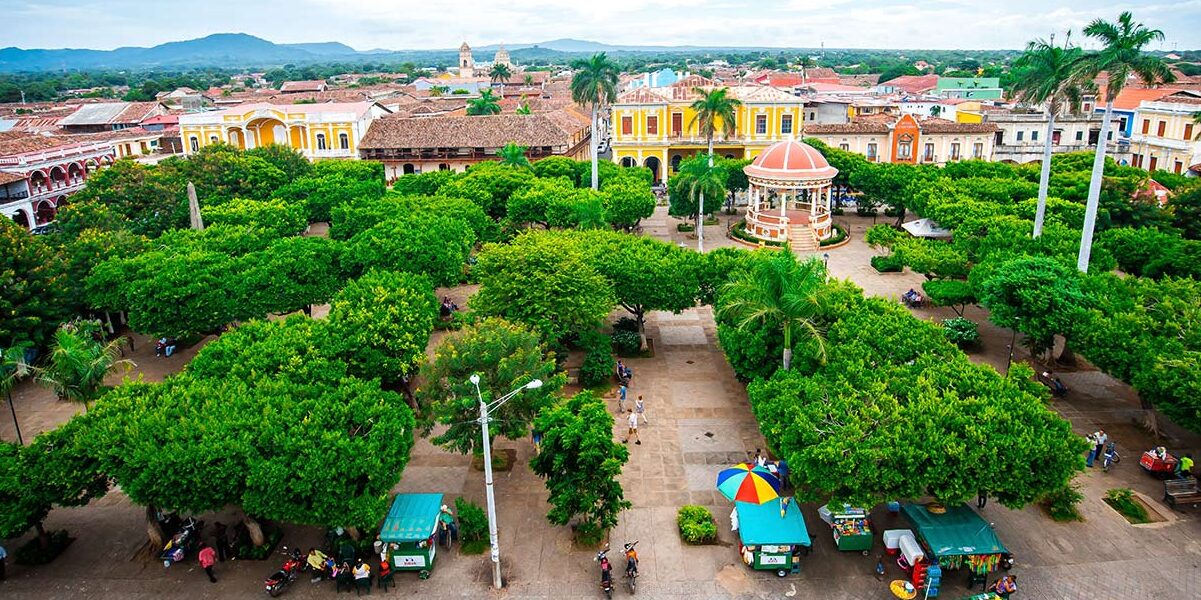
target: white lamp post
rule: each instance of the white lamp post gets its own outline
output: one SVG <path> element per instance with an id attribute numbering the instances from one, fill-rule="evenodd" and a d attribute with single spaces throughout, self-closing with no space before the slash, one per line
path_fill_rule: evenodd
<path id="1" fill-rule="evenodd" d="M 479 384 L 481 378 L 477 373 L 470 376 L 470 382 L 475 386 L 480 405 L 480 417 L 478 421 L 481 425 L 482 431 L 487 512 L 489 523 L 489 530 L 491 550 L 491 559 L 493 563 L 493 584 L 496 589 L 500 589 L 502 585 L 499 557 L 499 549 L 494 496 L 489 432 L 490 412 L 497 409 L 509 400 L 525 389 L 535 389 L 541 387 L 543 382 L 539 379 L 532 380 L 523 386 L 516 389 L 489 404 L 484 402 Z"/>

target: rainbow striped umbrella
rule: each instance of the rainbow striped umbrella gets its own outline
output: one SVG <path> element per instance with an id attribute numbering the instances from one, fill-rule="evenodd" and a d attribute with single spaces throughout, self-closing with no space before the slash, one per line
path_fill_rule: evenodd
<path id="1" fill-rule="evenodd" d="M 742 463 L 717 473 L 717 488 L 724 496 L 733 501 L 760 504 L 778 498 L 781 485 L 779 478 L 764 467 L 754 466 L 748 463 Z"/>

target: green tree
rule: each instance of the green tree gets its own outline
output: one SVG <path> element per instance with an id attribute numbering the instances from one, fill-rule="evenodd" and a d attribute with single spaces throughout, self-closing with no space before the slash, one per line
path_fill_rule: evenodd
<path id="1" fill-rule="evenodd" d="M 308 223 L 304 204 L 289 204 L 280 199 L 259 200 L 234 199 L 221 205 L 203 207 L 201 213 L 205 224 L 210 226 L 221 225 L 231 225 L 262 229 L 278 237 L 297 235 L 305 229 Z"/>
<path id="2" fill-rule="evenodd" d="M 980 302 L 990 310 L 990 320 L 998 326 L 1017 330 L 1027 336 L 1032 352 L 1040 354 L 1051 350 L 1056 335 L 1068 336 L 1081 311 L 1087 307 L 1087 300 L 1080 288 L 1079 279 L 1070 269 L 1051 259 L 1039 257 L 1021 257 L 1002 263 L 979 277 L 977 286 Z"/>
<path id="3" fill-rule="evenodd" d="M 508 65 L 497 63 L 492 66 L 489 73 L 490 79 L 493 85 L 500 84 L 501 88 L 501 95 L 503 98 L 504 92 L 504 85 L 512 76 L 512 72 Z"/>
<path id="4" fill-rule="evenodd" d="M 475 236 L 469 225 L 461 220 L 436 214 L 421 214 L 405 216 L 384 221 L 353 237 L 346 243 L 345 262 L 358 274 L 374 269 L 390 269 L 426 275 L 435 285 L 444 286 L 455 285 L 462 279 L 467 258 L 475 242 Z"/>
<path id="5" fill-rule="evenodd" d="M 976 303 L 976 298 L 971 286 L 967 281 L 952 279 L 936 279 L 924 282 L 922 286 L 926 294 L 934 306 L 949 306 L 959 317 L 963 317 L 966 305 Z"/>
<path id="6" fill-rule="evenodd" d="M 599 190 L 599 173 L 598 168 L 599 144 L 601 137 L 598 116 L 599 110 L 605 105 L 616 100 L 620 71 L 617 65 L 602 52 L 593 54 L 590 58 L 573 60 L 570 65 L 574 72 L 570 85 L 571 96 L 574 103 L 591 108 L 591 189 Z"/>
<path id="7" fill-rule="evenodd" d="M 1144 53 L 1144 48 L 1153 42 L 1164 40 L 1164 33 L 1135 22 L 1130 12 L 1122 12 L 1115 24 L 1097 18 L 1083 29 L 1086 36 L 1097 39 L 1101 44 L 1103 49 L 1085 55 L 1079 63 L 1079 76 L 1091 80 L 1104 70 L 1108 75 L 1105 93 L 1106 104 L 1089 186 L 1085 220 L 1077 263 L 1078 270 L 1087 273 L 1092 246 L 1093 235 L 1100 197 L 1109 129 L 1115 99 L 1124 88 L 1130 75 L 1136 75 L 1148 86 L 1173 82 L 1176 78 L 1161 58 Z"/>
<path id="8" fill-rule="evenodd" d="M 499 102 L 500 98 L 496 97 L 490 89 L 486 89 L 481 92 L 479 97 L 468 101 L 467 105 L 466 114 L 470 116 L 489 115 L 496 115 L 501 113 L 501 108 Z"/>
<path id="9" fill-rule="evenodd" d="M 187 180 L 168 163 L 162 166 L 149 166 L 129 160 L 119 160 L 112 165 L 90 175 L 83 190 L 72 197 L 67 213 L 74 213 L 76 205 L 87 205 L 91 203 L 106 207 L 121 219 L 119 226 L 141 235 L 156 237 L 168 230 L 187 226 L 188 217 L 185 193 Z M 204 205 L 208 199 L 202 196 L 201 201 Z"/>
<path id="10" fill-rule="evenodd" d="M 791 366 L 794 337 L 802 337 L 815 349 L 821 363 L 825 360 L 824 338 L 815 320 L 819 309 L 817 291 L 826 278 L 825 268 L 816 258 L 799 263 L 794 254 L 786 251 L 779 251 L 758 262 L 746 273 L 727 284 L 719 295 L 718 308 L 719 318 L 733 321 L 743 331 L 755 328 L 778 329 L 783 332 L 783 369 L 788 370 Z"/>
<path id="11" fill-rule="evenodd" d="M 260 146 L 246 151 L 246 155 L 261 158 L 284 173 L 288 180 L 292 180 L 309 175 L 313 169 L 313 164 L 298 151 L 288 146 L 280 144 L 272 144 L 264 146 Z"/>
<path id="12" fill-rule="evenodd" d="M 605 219 L 614 229 L 630 229 L 636 227 L 642 219 L 649 217 L 653 214 L 656 202 L 654 195 L 648 186 L 633 177 L 607 182 L 602 192 L 605 215 Z"/>
<path id="13" fill-rule="evenodd" d="M 14 406 L 12 395 L 12 391 L 18 382 L 33 372 L 27 361 L 29 347 L 24 344 L 0 349 L 0 393 L 6 397 L 12 417 L 18 445 L 23 446 L 24 444 Z"/>
<path id="14" fill-rule="evenodd" d="M 506 206 L 507 221 L 516 225 L 536 224 L 541 225 L 546 229 L 551 229 L 552 225 L 563 226 L 570 226 L 570 216 L 577 190 L 565 178 L 539 178 L 526 187 L 511 195 Z"/>
<path id="15" fill-rule="evenodd" d="M 475 269 L 482 287 L 472 301 L 472 307 L 487 315 L 497 315 L 535 327 L 552 345 L 569 334 L 581 332 L 594 327 L 612 310 L 616 302 L 611 285 L 589 262 L 584 250 L 570 240 L 548 233 L 530 233 L 520 235 L 507 245 L 487 244 L 480 254 Z"/>
<path id="16" fill-rule="evenodd" d="M 1193 184 L 1187 188 L 1179 191 L 1168 199 L 1168 205 L 1172 213 L 1173 225 L 1181 230 L 1183 236 L 1192 240 L 1201 240 L 1201 184 Z"/>
<path id="17" fill-rule="evenodd" d="M 348 284 L 332 301 L 328 319 L 331 337 L 339 355 L 348 362 L 351 374 L 366 378 L 379 378 L 387 385 L 406 384 L 425 359 L 425 350 L 437 316 L 438 302 L 428 279 L 421 275 L 383 271 L 373 271 Z"/>
<path id="18" fill-rule="evenodd" d="M 526 156 L 527 148 L 512 142 L 508 142 L 504 147 L 499 150 L 497 155 L 501 164 L 510 167 L 528 167 L 532 165 Z"/>
<path id="19" fill-rule="evenodd" d="M 704 156 L 697 156 L 682 162 L 678 173 L 669 179 L 668 185 L 669 197 L 669 214 L 673 216 L 685 216 L 701 218 L 701 214 L 710 214 L 720 209 L 726 193 L 725 185 L 726 177 L 721 168 L 710 166 Z"/>
<path id="20" fill-rule="evenodd" d="M 286 313 L 302 310 L 309 315 L 312 305 L 328 302 L 344 285 L 346 277 L 343 267 L 343 245 L 336 241 L 319 237 L 292 237 L 276 240 L 264 252 L 258 253 L 245 262 L 249 263 L 241 282 L 247 291 L 246 302 L 252 307 L 259 307 L 254 311 L 258 317 L 274 313 Z"/>
<path id="21" fill-rule="evenodd" d="M 480 375 L 480 389 L 486 402 L 494 401 L 535 379 L 543 381 L 541 387 L 522 391 L 492 413 L 495 418 L 489 433 L 517 440 L 526 436 L 536 414 L 552 402 L 566 382 L 566 374 L 556 371 L 555 360 L 535 332 L 525 326 L 498 318 L 487 318 L 444 339 L 437 348 L 433 359 L 421 368 L 421 379 L 424 383 L 416 394 L 421 413 L 421 422 L 427 436 L 435 423 L 448 427 L 431 441 L 455 452 L 482 454 L 480 430 L 477 421 L 479 414 L 478 393 L 469 379 L 473 375 Z"/>
<path id="22" fill-rule="evenodd" d="M 707 146 L 707 165 L 710 170 L 714 169 L 713 140 L 720 128 L 723 138 L 728 138 L 736 133 L 736 112 L 742 104 L 740 100 L 730 96 L 729 89 L 724 87 L 707 90 L 695 86 L 692 91 L 699 97 L 689 107 L 694 112 L 688 127 L 697 127 L 698 132 L 706 138 Z M 703 217 L 705 192 L 712 191 L 707 184 L 696 185 L 708 176 L 697 172 L 691 187 L 692 192 L 699 195 L 697 224 L 698 244 L 698 251 L 704 252 L 703 235 Z M 721 174 L 723 192 L 720 198 L 724 198 L 725 174 Z"/>
<path id="23" fill-rule="evenodd" d="M 57 398 L 61 400 L 82 403 L 86 406 L 102 394 L 104 378 L 116 368 L 130 369 L 133 365 L 131 361 L 120 358 L 126 338 L 119 338 L 106 342 L 96 341 L 100 327 L 98 322 L 77 321 L 64 324 L 56 331 L 44 364 L 36 370 L 36 379 L 54 392 Z"/>
<path id="24" fill-rule="evenodd" d="M 1023 73 L 1015 92 L 1018 99 L 1029 104 L 1046 106 L 1048 121 L 1044 139 L 1044 150 L 1040 173 L 1038 203 L 1034 224 L 1033 237 L 1039 237 L 1042 231 L 1050 179 L 1054 124 L 1056 118 L 1065 106 L 1075 112 L 1081 100 L 1082 84 L 1078 77 L 1077 66 L 1083 54 L 1082 49 L 1068 45 L 1060 46 L 1041 39 L 1029 42 L 1024 54 L 1015 61 L 1015 67 L 1022 69 Z"/>
<path id="25" fill-rule="evenodd" d="M 582 392 L 542 411 L 535 420 L 535 429 L 543 434 L 540 450 L 529 462 L 533 472 L 546 480 L 551 508 L 546 518 L 553 524 L 566 525 L 578 518 L 579 531 L 588 533 L 602 531 L 616 525 L 619 513 L 630 506 L 617 479 L 629 457 L 628 450 L 613 440 L 614 419 L 608 412 L 603 401 L 589 392 Z"/>
<path id="26" fill-rule="evenodd" d="M 63 260 L 43 240 L 35 237 L 9 219 L 3 217 L 0 221 L 0 290 L 5 290 L 0 295 L 0 346 L 7 347 L 22 344 L 42 345 L 68 314 Z"/>

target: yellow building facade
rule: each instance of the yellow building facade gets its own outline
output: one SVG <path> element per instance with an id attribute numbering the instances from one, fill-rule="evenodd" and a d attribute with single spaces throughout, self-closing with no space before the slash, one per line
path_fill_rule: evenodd
<path id="1" fill-rule="evenodd" d="M 1136 112 L 1130 146 L 1132 165 L 1150 171 L 1160 169 L 1180 174 L 1190 171 L 1201 174 L 1201 124 L 1194 122 L 1194 115 L 1201 112 L 1201 93 L 1190 91 L 1179 91 L 1155 101 L 1142 101 Z"/>
<path id="2" fill-rule="evenodd" d="M 206 146 L 217 143 L 227 143 L 242 150 L 274 144 L 289 146 L 311 159 L 326 158 L 355 158 L 358 154 L 358 145 L 373 120 L 390 112 L 373 101 L 353 103 L 299 104 L 293 105 L 257 104 L 239 106 L 223 110 L 180 115 L 180 134 L 184 152 L 189 155 Z"/>
<path id="3" fill-rule="evenodd" d="M 640 166 L 649 168 L 654 173 L 656 183 L 664 181 L 677 170 L 680 162 L 707 149 L 707 140 L 699 131 L 691 105 L 698 97 L 693 88 L 713 89 L 712 82 L 690 76 L 668 87 L 638 88 L 620 94 L 611 108 L 610 119 L 612 156 L 614 161 L 625 166 Z M 764 86 L 731 86 L 728 93 L 742 103 L 736 110 L 735 133 L 727 138 L 718 133 L 714 140 L 714 153 L 719 156 L 741 159 L 752 159 L 776 142 L 801 137 L 804 100 L 780 90 Z"/>

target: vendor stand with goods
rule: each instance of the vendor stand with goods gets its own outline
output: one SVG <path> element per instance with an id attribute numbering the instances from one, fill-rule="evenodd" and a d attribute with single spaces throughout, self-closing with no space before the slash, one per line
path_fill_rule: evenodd
<path id="1" fill-rule="evenodd" d="M 1140 459 L 1140 466 L 1146 471 L 1152 475 L 1160 479 L 1167 479 L 1175 476 L 1179 462 L 1177 458 L 1167 452 L 1163 446 L 1160 446 L 1144 452 Z"/>
<path id="2" fill-rule="evenodd" d="M 831 526 L 838 551 L 858 551 L 868 556 L 873 546 L 873 535 L 869 516 L 866 510 L 849 506 L 844 504 L 840 510 L 831 510 L 828 504 L 819 508 L 819 516 Z"/>
<path id="3" fill-rule="evenodd" d="M 988 574 L 1001 566 L 1002 557 L 1007 551 L 997 536 L 991 525 L 965 505 L 952 506 L 904 504 L 901 511 L 913 527 L 917 538 L 926 551 L 926 561 L 937 565 L 942 573 L 949 570 L 966 569 L 969 573 L 968 588 L 979 585 L 983 588 L 987 584 Z M 915 576 L 920 565 L 914 564 Z M 932 592 L 931 597 L 938 595 Z"/>
<path id="4" fill-rule="evenodd" d="M 809 554 L 811 540 L 798 504 L 790 498 L 782 498 L 762 504 L 735 502 L 735 511 L 738 524 L 739 540 L 738 551 L 745 565 L 757 570 L 774 570 L 778 576 L 783 577 L 790 573 L 798 573 L 800 569 L 800 556 Z"/>
<path id="5" fill-rule="evenodd" d="M 380 530 L 379 539 L 387 545 L 386 553 L 396 571 L 418 571 L 420 579 L 428 579 L 433 568 L 437 548 L 436 539 L 439 517 L 443 498 L 443 494 L 399 494 L 395 498 Z"/>

